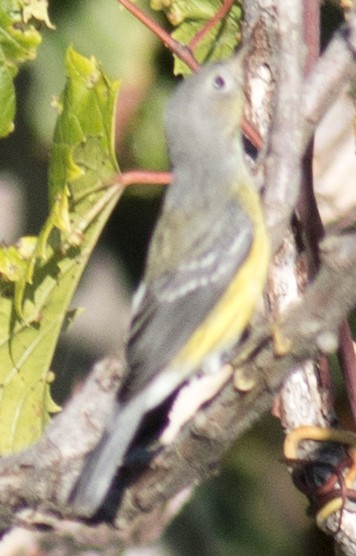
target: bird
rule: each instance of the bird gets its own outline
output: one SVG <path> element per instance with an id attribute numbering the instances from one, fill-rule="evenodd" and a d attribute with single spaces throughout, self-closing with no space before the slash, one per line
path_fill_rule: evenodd
<path id="1" fill-rule="evenodd" d="M 265 287 L 270 256 L 270 245 L 259 192 L 246 164 L 241 129 L 244 105 L 243 76 L 243 49 L 228 59 L 207 64 L 178 84 L 167 106 L 165 120 L 165 129 L 173 178 L 167 189 L 159 218 L 150 243 L 143 277 L 133 297 L 131 323 L 126 349 L 127 369 L 103 435 L 94 450 L 88 454 L 71 495 L 71 508 L 76 515 L 91 517 L 101 508 L 118 471 L 122 466 L 132 443 L 149 413 L 160 406 L 188 380 L 198 373 L 216 373 L 227 359 L 247 328 Z"/>

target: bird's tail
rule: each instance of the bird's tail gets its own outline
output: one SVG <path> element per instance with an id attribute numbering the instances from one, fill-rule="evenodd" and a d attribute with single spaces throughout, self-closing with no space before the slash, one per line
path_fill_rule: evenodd
<path id="1" fill-rule="evenodd" d="M 138 430 L 145 412 L 141 397 L 138 395 L 125 404 L 118 404 L 107 428 L 97 446 L 88 456 L 77 482 L 72 491 L 69 501 L 70 508 L 74 515 L 91 518 L 99 509 L 103 503 L 118 469 L 122 464 L 129 447 Z"/>

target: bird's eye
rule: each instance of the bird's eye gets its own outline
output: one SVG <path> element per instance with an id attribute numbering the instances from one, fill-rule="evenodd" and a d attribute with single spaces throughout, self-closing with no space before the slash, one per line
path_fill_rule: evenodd
<path id="1" fill-rule="evenodd" d="M 226 84 L 225 79 L 220 75 L 216 75 L 213 81 L 213 85 L 216 89 L 220 90 L 224 88 Z"/>

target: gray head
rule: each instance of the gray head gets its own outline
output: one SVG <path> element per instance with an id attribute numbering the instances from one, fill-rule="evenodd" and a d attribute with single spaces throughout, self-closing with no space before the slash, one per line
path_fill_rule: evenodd
<path id="1" fill-rule="evenodd" d="M 203 66 L 197 73 L 189 77 L 177 87 L 176 91 L 168 105 L 166 115 L 166 132 L 171 160 L 174 167 L 189 165 L 203 157 L 206 164 L 206 158 L 218 153 L 226 152 L 227 145 L 231 145 L 234 135 L 240 137 L 240 129 L 244 102 L 242 62 L 244 56 L 240 53 L 227 60 Z"/>

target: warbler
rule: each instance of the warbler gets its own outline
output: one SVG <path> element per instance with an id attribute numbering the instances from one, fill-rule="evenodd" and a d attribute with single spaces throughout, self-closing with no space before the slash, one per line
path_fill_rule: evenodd
<path id="1" fill-rule="evenodd" d="M 159 406 L 187 380 L 198 372 L 216 372 L 227 359 L 248 325 L 265 284 L 270 254 L 270 249 L 259 194 L 245 163 L 241 129 L 244 102 L 243 83 L 243 55 L 238 53 L 228 60 L 207 65 L 179 84 L 167 107 L 165 125 L 169 153 L 173 171 L 172 183 L 168 186 L 161 213 L 150 244 L 144 276 L 133 299 L 133 313 L 127 348 L 128 373 L 124 377 L 115 408 L 102 438 L 87 460 L 72 495 L 71 504 L 76 515 L 91 516 L 100 508 L 110 488 L 111 484 L 148 412 Z"/>

